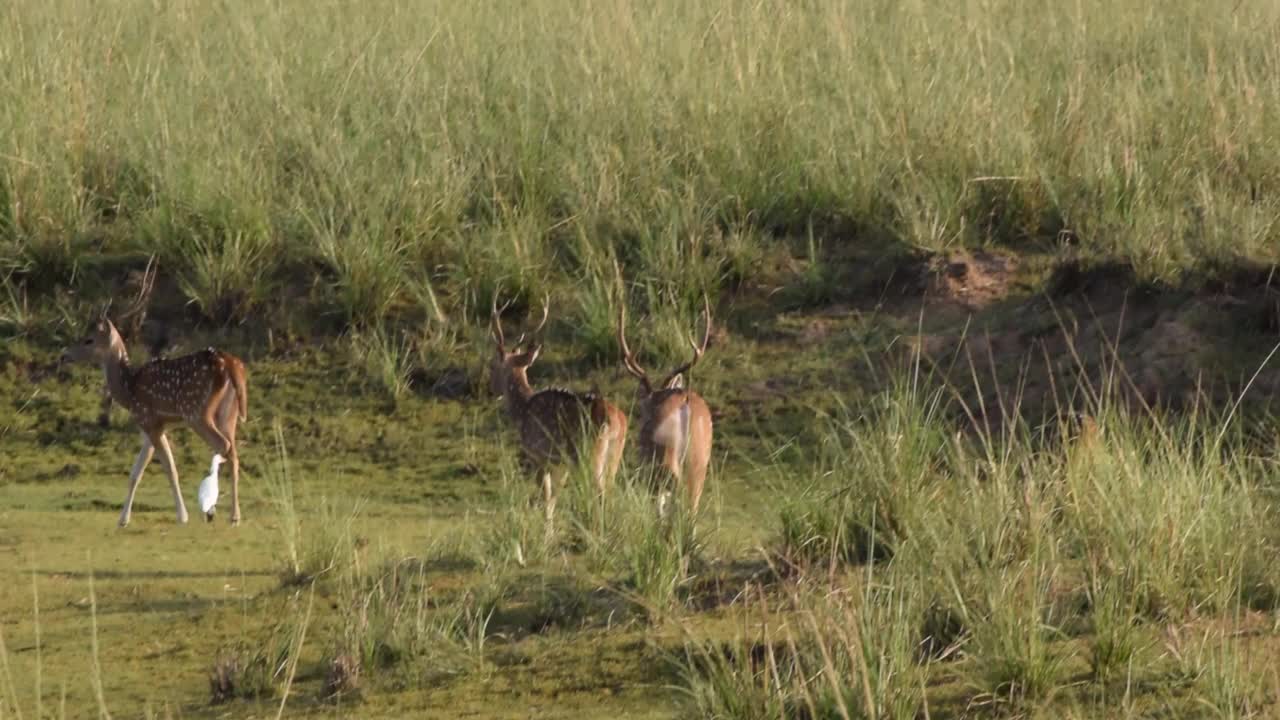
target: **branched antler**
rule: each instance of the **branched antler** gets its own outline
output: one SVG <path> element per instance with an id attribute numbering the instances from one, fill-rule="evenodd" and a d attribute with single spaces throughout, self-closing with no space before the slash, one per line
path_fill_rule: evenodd
<path id="1" fill-rule="evenodd" d="M 711 336 L 712 328 L 708 297 L 704 292 L 703 296 L 704 302 L 704 317 L 705 327 L 704 336 L 700 345 L 691 333 L 688 339 L 694 353 L 692 359 L 672 372 L 663 383 L 663 387 L 670 387 L 672 382 L 689 371 L 698 363 L 705 352 Z"/>
<path id="2" fill-rule="evenodd" d="M 139 283 L 138 291 L 135 297 L 128 307 L 119 315 L 117 325 L 126 328 L 126 336 L 130 338 L 136 337 L 140 333 L 141 327 L 145 321 L 154 289 L 158 266 L 155 255 L 151 255 Z"/>
<path id="3" fill-rule="evenodd" d="M 494 293 L 491 305 L 491 317 L 492 333 L 499 351 L 505 353 L 507 347 L 501 321 L 501 315 L 515 300 L 510 300 L 499 308 L 498 303 L 498 298 L 500 294 L 500 286 Z M 549 293 L 544 296 L 542 317 L 539 323 L 532 331 L 522 332 L 515 342 L 513 346 L 517 348 L 522 345 L 527 337 L 535 337 L 544 329 L 549 317 Z"/>
<path id="4" fill-rule="evenodd" d="M 620 303 L 618 334 L 618 339 L 621 350 L 624 367 L 630 374 L 640 381 L 646 390 L 650 390 L 651 386 L 646 372 L 643 367 L 639 365 L 628 345 L 625 337 L 626 317 L 626 305 L 624 301 Z"/>

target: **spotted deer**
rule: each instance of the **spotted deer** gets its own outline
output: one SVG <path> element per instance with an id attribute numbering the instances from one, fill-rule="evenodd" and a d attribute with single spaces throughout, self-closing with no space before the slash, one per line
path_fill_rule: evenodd
<path id="1" fill-rule="evenodd" d="M 626 317 L 625 304 L 620 311 L 618 337 L 624 368 L 639 381 L 637 396 L 640 429 L 637 442 L 641 459 L 655 471 L 666 475 L 668 486 L 684 483 L 690 510 L 697 513 L 711 455 L 713 435 L 712 417 L 707 404 L 699 394 L 686 386 L 685 375 L 699 362 L 706 350 L 711 334 L 711 322 L 709 302 L 704 295 L 705 334 L 700 345 L 691 334 L 689 340 L 693 350 L 693 359 L 671 372 L 657 387 L 652 384 L 646 371 L 635 359 L 625 337 Z M 659 492 L 659 514 L 665 514 L 671 492 L 664 486 Z"/>
<path id="2" fill-rule="evenodd" d="M 140 336 L 142 327 L 145 322 L 153 291 L 157 271 L 156 258 L 152 255 L 141 275 L 132 272 L 126 285 L 136 285 L 137 292 L 131 303 L 116 316 L 116 324 L 124 339 L 136 339 Z M 104 384 L 102 391 L 102 398 L 97 422 L 100 427 L 107 428 L 110 423 L 110 413 L 113 401 L 109 387 Z M 152 357 L 159 356 L 161 348 L 158 343 L 149 347 Z"/>
<path id="3" fill-rule="evenodd" d="M 142 445 L 131 471 L 127 492 L 119 522 L 120 527 L 127 526 L 131 518 L 131 509 L 141 476 L 157 450 L 169 477 L 178 523 L 187 523 L 188 515 L 181 493 L 176 466 L 166 433 L 167 428 L 181 423 L 191 427 L 230 464 L 232 472 L 230 521 L 234 526 L 240 519 L 238 500 L 239 462 L 236 444 L 236 425 L 247 417 L 247 390 L 244 364 L 235 356 L 212 348 L 173 359 L 156 359 L 137 367 L 131 367 L 124 340 L 109 319 L 103 317 L 92 325 L 86 337 L 79 343 L 68 347 L 62 355 L 62 362 L 95 362 L 103 368 L 107 387 L 114 401 L 127 410 L 142 434 Z"/>
<path id="4" fill-rule="evenodd" d="M 537 474 L 542 486 L 548 531 L 554 515 L 556 484 L 562 478 L 552 478 L 553 471 L 564 471 L 564 465 L 578 461 L 582 456 L 584 439 L 590 443 L 589 458 L 592 476 L 598 491 L 603 493 L 618 471 L 626 439 L 627 423 L 626 415 L 596 392 L 580 393 L 560 388 L 549 388 L 534 392 L 527 377 L 528 369 L 537 359 L 542 347 L 541 341 L 526 349 L 522 346 L 527 333 L 520 336 L 511 347 L 506 344 L 496 294 L 490 315 L 495 351 L 490 364 L 491 391 L 503 397 L 507 412 L 519 435 L 522 468 Z M 537 336 L 545 325 L 550 310 L 545 301 L 542 319 L 530 335 Z"/>

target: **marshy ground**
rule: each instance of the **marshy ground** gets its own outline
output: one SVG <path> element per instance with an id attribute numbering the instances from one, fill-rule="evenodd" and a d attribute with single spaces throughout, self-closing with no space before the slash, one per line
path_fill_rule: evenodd
<path id="1" fill-rule="evenodd" d="M 460 361 L 456 390 L 413 380 L 396 399 L 345 341 L 268 350 L 217 328 L 185 340 L 175 351 L 220 337 L 245 356 L 252 371 L 251 421 L 244 429 L 243 525 L 175 523 L 164 475 L 150 468 L 129 529 L 114 526 L 137 436 L 117 409 L 108 429 L 97 426 L 98 371 L 55 368 L 55 347 L 31 336 L 6 343 L 2 364 L 11 417 L 5 424 L 3 630 L 13 694 L 5 702 L 34 714 L 38 686 L 46 713 L 89 714 L 101 699 L 113 715 L 247 716 L 275 714 L 290 675 L 287 714 L 555 717 L 754 715 L 773 702 L 801 713 L 801 691 L 767 700 L 766 637 L 806 646 L 809 620 L 885 633 L 887 671 L 875 693 L 923 693 L 903 706 L 946 716 L 1012 711 L 1107 716 L 1123 701 L 1132 713 L 1189 712 L 1210 696 L 1204 682 L 1242 683 L 1211 707 L 1226 712 L 1268 710 L 1274 647 L 1270 551 L 1271 443 L 1264 420 L 1274 371 L 1258 373 L 1238 419 L 1227 423 L 1214 398 L 1234 398 L 1269 352 L 1267 332 L 1221 334 L 1241 308 L 1200 292 L 1125 292 L 1102 277 L 1059 291 L 1039 273 L 998 277 L 1003 289 L 976 303 L 963 278 L 997 279 L 955 255 L 898 269 L 920 280 L 837 305 L 766 314 L 767 289 L 745 288 L 715 311 L 725 321 L 694 380 L 717 409 L 717 453 L 697 539 L 676 561 L 635 551 L 689 540 L 681 532 L 645 525 L 654 508 L 648 490 L 627 470 L 608 509 L 593 508 L 575 486 L 564 491 L 558 537 L 545 547 L 535 484 L 513 469 L 513 437 L 479 377 L 488 352 L 482 326 L 474 329 L 475 356 Z M 555 349 L 533 377 L 566 378 L 629 399 L 632 382 L 614 368 L 585 366 Z M 1099 651 L 1097 594 L 1119 597 L 1120 665 L 1095 678 Z M 189 503 L 207 464 L 208 450 L 185 430 L 174 439 Z M 927 616 L 940 601 L 952 618 L 946 659 L 922 662 L 913 648 L 931 638 Z M 1055 405 L 1093 413 L 1102 429 L 1093 450 L 1069 419 L 1057 425 Z M 330 667 L 340 655 L 353 655 L 360 677 L 334 699 Z M 903 617 L 863 616 L 881 605 L 868 588 L 899 592 Z M 1162 394 L 1145 399 L 1135 379 L 1163 357 Z M 761 697 L 712 683 L 723 662 Z M 1221 460 L 1196 450 L 1222 427 L 1232 428 Z M 1005 635 L 1010 646 L 989 648 L 972 622 Z M 707 696 L 741 692 L 741 707 L 716 708 Z M 977 557 L 935 544 L 963 541 L 983 547 Z M 1158 342 L 1173 324 L 1184 329 L 1162 353 Z M 231 674 L 214 705 L 211 675 Z M 1161 502 L 1127 517 L 1126 503 Z M 553 323 L 548 348 L 570 329 Z M 1242 537 L 1241 521 L 1262 534 Z"/>

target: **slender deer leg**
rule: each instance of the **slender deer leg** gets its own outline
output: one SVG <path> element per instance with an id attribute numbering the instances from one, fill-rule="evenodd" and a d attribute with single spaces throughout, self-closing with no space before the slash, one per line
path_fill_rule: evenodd
<path id="1" fill-rule="evenodd" d="M 623 456 L 626 439 L 626 425 L 624 417 L 609 448 L 609 455 L 606 479 L 607 483 L 611 483 L 617 476 Z"/>
<path id="2" fill-rule="evenodd" d="M 174 500 L 177 520 L 181 524 L 186 524 L 188 520 L 188 514 L 182 497 L 175 460 L 166 435 L 162 431 L 153 442 L 159 451 L 161 459 L 165 466 L 169 477 Z"/>
<path id="3" fill-rule="evenodd" d="M 241 517 L 238 494 L 238 485 L 240 477 L 240 466 L 237 451 L 233 445 L 230 456 L 230 461 L 232 469 L 231 500 L 232 510 L 229 519 L 230 525 L 235 526 L 239 524 Z"/>
<path id="4" fill-rule="evenodd" d="M 104 387 L 103 396 L 100 406 L 100 411 L 97 422 L 99 426 L 105 428 L 109 426 L 110 422 L 110 411 L 112 406 L 113 400 L 108 389 Z"/>
<path id="5" fill-rule="evenodd" d="M 545 530 L 548 538 L 552 535 L 553 527 L 553 521 L 555 502 L 555 491 L 552 474 L 549 469 L 543 469 L 542 486 L 544 498 L 544 508 L 546 525 Z"/>
<path id="6" fill-rule="evenodd" d="M 234 403 L 234 393 L 228 391 L 228 385 L 224 385 L 221 389 L 217 390 L 210 396 L 209 401 L 202 414 L 186 418 L 188 423 L 210 446 L 213 451 L 218 454 L 229 456 L 232 444 L 221 428 L 225 425 L 222 421 L 225 416 L 225 405 L 229 399 Z"/>
<path id="7" fill-rule="evenodd" d="M 593 448 L 591 462 L 592 476 L 599 494 L 604 494 L 609 478 L 607 474 L 613 441 L 611 434 L 607 428 L 598 435 Z"/>
<path id="8" fill-rule="evenodd" d="M 690 467 L 687 479 L 686 488 L 690 511 L 696 514 L 698 510 L 707 471 L 707 462 L 696 463 Z"/>
<path id="9" fill-rule="evenodd" d="M 218 427 L 227 442 L 228 451 L 226 455 L 232 469 L 231 500 L 232 509 L 229 520 L 233 526 L 238 524 L 241 518 L 238 497 L 238 486 L 240 470 L 236 440 L 236 431 L 238 416 L 235 394 L 233 390 L 225 395 L 218 414 Z"/>
<path id="10" fill-rule="evenodd" d="M 118 525 L 123 528 L 129 524 L 131 517 L 131 509 L 138 484 L 143 473 L 153 456 L 154 446 L 150 438 L 144 433 L 142 437 L 142 446 L 137 456 L 130 475 L 126 496 L 119 520 Z"/>
<path id="11" fill-rule="evenodd" d="M 698 510 L 710 461 L 711 447 L 711 429 L 709 423 L 705 425 L 705 441 L 692 444 L 686 478 L 686 487 L 691 512 L 696 514 Z"/>
<path id="12" fill-rule="evenodd" d="M 214 453 L 220 454 L 229 459 L 232 449 L 232 443 L 211 417 L 194 417 L 188 419 L 189 425 L 207 442 Z"/>
<path id="13" fill-rule="evenodd" d="M 234 392 L 223 392 L 219 400 L 210 404 L 205 416 L 189 418 L 188 422 L 209 445 L 214 452 L 221 455 L 231 464 L 232 474 L 232 509 L 230 521 L 233 525 L 239 523 L 238 488 L 239 462 L 234 439 L 236 416 Z"/>
<path id="14" fill-rule="evenodd" d="M 680 451 L 679 447 L 669 446 L 663 450 L 664 459 L 662 467 L 656 469 L 660 479 L 659 488 L 658 512 L 660 517 L 665 518 L 672 498 L 673 488 L 678 488 L 682 481 L 682 471 Z"/>

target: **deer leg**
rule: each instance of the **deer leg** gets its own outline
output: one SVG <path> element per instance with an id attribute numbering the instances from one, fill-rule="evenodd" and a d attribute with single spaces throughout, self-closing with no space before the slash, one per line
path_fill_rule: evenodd
<path id="1" fill-rule="evenodd" d="M 234 392 L 229 391 L 229 385 L 225 384 L 221 388 L 213 393 L 202 414 L 186 418 L 188 423 L 208 443 L 214 452 L 228 458 L 233 449 L 233 444 L 223 430 L 227 423 L 222 422 L 224 417 L 225 405 L 228 400 L 234 402 Z"/>
<path id="2" fill-rule="evenodd" d="M 617 477 L 623 456 L 626 440 L 626 431 L 624 426 L 617 434 L 610 446 L 606 481 L 611 482 Z"/>
<path id="3" fill-rule="evenodd" d="M 154 446 L 151 439 L 144 433 L 142 439 L 142 446 L 135 460 L 130 476 L 126 496 L 119 520 L 118 526 L 122 528 L 129 524 L 131 517 L 131 509 L 140 479 L 145 469 L 153 457 L 154 451 Z"/>
<path id="4" fill-rule="evenodd" d="M 100 412 L 97 421 L 98 425 L 103 428 L 109 427 L 110 421 L 110 412 L 113 401 L 109 388 L 104 386 L 103 393 L 103 397 L 100 406 Z"/>
<path id="5" fill-rule="evenodd" d="M 227 441 L 228 451 L 226 455 L 232 469 L 231 500 L 232 510 L 230 516 L 230 522 L 233 526 L 238 524 L 240 520 L 240 510 L 238 500 L 239 466 L 238 451 L 236 441 L 236 429 L 238 414 L 234 390 L 225 394 L 218 413 L 218 428 Z"/>
<path id="6" fill-rule="evenodd" d="M 547 537 L 550 538 L 553 531 L 553 520 L 555 505 L 555 488 L 552 474 L 549 469 L 544 469 L 542 477 L 542 485 L 544 500 L 545 524 L 546 522 L 545 530 Z"/>
<path id="7" fill-rule="evenodd" d="M 232 510 L 230 516 L 229 521 L 232 526 L 238 525 L 241 519 L 240 508 L 238 500 L 238 484 L 240 476 L 240 466 L 237 452 L 233 444 L 230 456 L 230 460 L 232 471 L 231 498 Z"/>
<path id="8" fill-rule="evenodd" d="M 191 427 L 207 442 L 212 450 L 228 459 L 232 451 L 232 444 L 224 434 L 210 418 L 192 418 L 190 422 Z"/>
<path id="9" fill-rule="evenodd" d="M 171 490 L 174 499 L 177 523 L 186 524 L 188 520 L 188 514 L 182 497 L 175 460 L 166 435 L 162 432 L 153 441 L 159 451 L 161 459 L 164 463 L 170 480 Z"/>
<path id="10" fill-rule="evenodd" d="M 708 436 L 705 442 L 696 444 L 691 450 L 686 481 L 686 489 L 691 511 L 696 514 L 699 508 L 700 500 L 704 487 L 710 461 L 711 450 L 710 446 L 711 442 Z"/>
<path id="11" fill-rule="evenodd" d="M 676 447 L 668 446 L 663 451 L 663 466 L 657 470 L 661 479 L 659 483 L 659 491 L 658 510 L 660 518 L 665 518 L 667 514 L 667 508 L 672 498 L 672 488 L 678 486 L 682 479 L 680 450 Z"/>
<path id="12" fill-rule="evenodd" d="M 610 478 L 607 474 L 611 454 L 612 438 L 607 429 L 598 435 L 593 449 L 591 462 L 592 470 L 592 476 L 599 494 L 604 495 L 607 484 Z"/>

